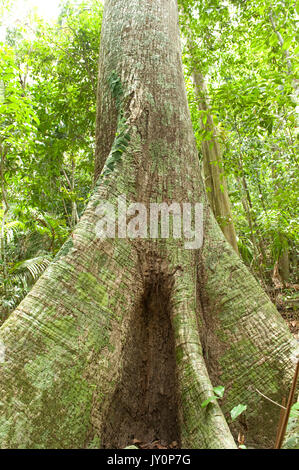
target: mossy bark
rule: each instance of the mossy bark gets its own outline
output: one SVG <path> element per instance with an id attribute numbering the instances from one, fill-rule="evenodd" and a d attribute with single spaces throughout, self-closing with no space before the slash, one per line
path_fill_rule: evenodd
<path id="1" fill-rule="evenodd" d="M 225 239 L 211 211 L 202 182 L 185 90 L 181 59 L 176 0 L 106 0 L 102 30 L 98 103 L 96 165 L 97 183 L 87 208 L 72 236 L 26 298 L 0 329 L 0 337 L 6 348 L 5 362 L 0 365 L 1 414 L 0 419 L 0 444 L 2 448 L 92 448 L 123 446 L 124 440 L 133 434 L 140 439 L 160 433 L 159 437 L 171 437 L 172 425 L 183 448 L 235 448 L 233 434 L 245 429 L 248 441 L 260 446 L 269 446 L 274 439 L 279 410 L 255 392 L 256 388 L 279 401 L 286 393 L 294 368 L 290 359 L 296 345 L 274 307 Z M 126 196 L 128 202 L 138 201 L 147 205 L 155 201 L 200 202 L 204 204 L 204 244 L 201 250 L 185 250 L 183 239 L 99 239 L 96 234 L 97 208 L 100 202 L 107 201 L 116 206 L 120 195 Z M 229 427 L 225 417 L 231 408 L 240 403 L 248 404 L 246 419 Z M 213 386 L 221 384 L 227 388 L 222 404 L 215 402 L 202 409 L 201 403 L 213 395 Z M 131 139 L 126 139 L 121 151 L 115 134 L 125 131 Z M 169 376 L 171 389 L 167 390 L 162 374 Z M 114 442 L 117 429 L 123 429 Z M 164 324 L 167 332 L 163 338 Z"/>

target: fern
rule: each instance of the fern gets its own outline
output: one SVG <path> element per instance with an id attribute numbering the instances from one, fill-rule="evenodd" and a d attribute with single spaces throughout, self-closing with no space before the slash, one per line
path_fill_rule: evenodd
<path id="1" fill-rule="evenodd" d="M 36 281 L 38 278 L 45 270 L 51 262 L 51 255 L 41 255 L 34 258 L 29 259 L 18 262 L 10 269 L 10 273 L 12 277 L 12 281 L 13 283 L 13 278 L 24 279 L 26 280 L 26 283 L 32 281 Z"/>
<path id="2" fill-rule="evenodd" d="M 13 240 L 15 235 L 19 234 L 19 232 L 23 231 L 25 227 L 24 228 L 24 224 L 20 221 L 16 220 L 12 220 L 12 221 L 7 222 L 4 227 L 4 236 L 7 244 L 11 243 Z M 2 233 L 0 233 L 0 238 L 2 238 Z"/>

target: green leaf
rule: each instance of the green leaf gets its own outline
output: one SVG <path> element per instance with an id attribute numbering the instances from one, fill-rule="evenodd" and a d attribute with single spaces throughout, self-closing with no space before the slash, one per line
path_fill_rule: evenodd
<path id="1" fill-rule="evenodd" d="M 290 46 L 293 40 L 293 37 L 288 37 L 290 38 L 285 39 L 284 43 L 282 47 L 285 50 L 287 50 Z"/>
<path id="2" fill-rule="evenodd" d="M 239 416 L 247 409 L 247 405 L 245 405 L 239 404 L 231 410 L 230 414 L 231 414 L 232 421 L 233 421 Z"/>
<path id="3" fill-rule="evenodd" d="M 275 33 L 272 33 L 272 34 L 269 39 L 269 42 L 271 46 L 275 44 L 277 44 L 277 37 Z"/>
<path id="4" fill-rule="evenodd" d="M 201 403 L 201 407 L 204 408 L 210 403 L 213 402 L 213 401 L 218 399 L 220 397 L 215 396 L 211 396 L 213 397 L 210 397 L 203 402 Z"/>
<path id="5" fill-rule="evenodd" d="M 217 386 L 213 388 L 213 390 L 215 393 L 215 394 L 221 398 L 223 397 L 225 389 L 225 387 L 221 386 Z"/>
<path id="6" fill-rule="evenodd" d="M 299 402 L 296 402 L 291 408 L 290 413 L 290 417 L 293 418 L 298 418 L 299 416 Z"/>

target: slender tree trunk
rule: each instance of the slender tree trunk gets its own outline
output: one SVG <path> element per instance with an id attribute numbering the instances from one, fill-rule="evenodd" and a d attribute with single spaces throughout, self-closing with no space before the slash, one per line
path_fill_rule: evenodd
<path id="1" fill-rule="evenodd" d="M 5 229 L 6 221 L 9 209 L 9 204 L 8 204 L 6 187 L 5 182 L 5 165 L 6 149 L 1 142 L 0 147 L 1 158 L 0 165 L 1 189 L 2 209 L 3 211 L 1 225 L 1 236 L 0 234 L 1 241 L 0 245 L 2 266 L 3 282 L 3 291 L 5 298 L 7 295 L 7 289 L 8 271 L 6 249 L 6 238 Z M 0 317 L 1 323 L 5 320 L 8 314 L 9 309 L 7 307 L 3 307 Z"/>
<path id="2" fill-rule="evenodd" d="M 229 198 L 226 179 L 224 173 L 221 148 L 217 136 L 217 131 L 214 124 L 213 119 L 210 113 L 207 98 L 207 91 L 204 78 L 199 71 L 194 71 L 192 75 L 199 109 L 205 113 L 201 118 L 201 127 L 212 133 L 212 137 L 202 142 L 203 165 L 204 169 L 205 183 L 209 200 L 214 214 L 227 240 L 238 254 L 238 248 L 236 234 L 232 216 L 231 206 Z M 202 117 L 205 116 L 205 124 Z"/>
<path id="3" fill-rule="evenodd" d="M 76 201 L 72 200 L 72 227 L 75 227 L 79 220 Z M 70 190 L 71 188 L 72 193 L 74 193 L 75 187 L 75 163 L 74 159 L 72 159 L 71 164 L 71 185 Z"/>
<path id="4" fill-rule="evenodd" d="M 247 443 L 263 446 L 272 446 L 280 410 L 257 393 L 256 388 L 278 402 L 285 395 L 291 381 L 294 368 L 290 358 L 295 348 L 295 342 L 277 311 L 225 239 L 213 215 L 204 192 L 185 90 L 181 59 L 176 0 L 106 0 L 102 29 L 98 97 L 96 172 L 100 175 L 87 208 L 72 236 L 29 294 L 1 328 L 0 337 L 6 348 L 6 362 L 0 365 L 1 412 L 0 421 L 0 447 L 66 448 L 75 447 L 121 447 L 130 442 L 131 435 L 142 440 L 158 437 L 167 441 L 176 440 L 185 448 L 234 448 L 235 444 L 231 432 L 236 436 L 239 430 L 246 431 Z M 204 245 L 200 250 L 184 250 L 184 239 L 99 239 L 95 232 L 97 206 L 103 200 L 117 206 L 120 197 L 130 202 L 202 202 L 204 206 Z M 240 403 L 248 404 L 248 412 L 229 428 L 226 419 L 231 409 Z M 225 385 L 225 395 L 220 407 L 218 401 L 201 408 L 202 402 L 213 395 L 212 386 Z M 119 141 L 125 130 L 131 140 L 123 139 L 120 160 Z"/>
<path id="5" fill-rule="evenodd" d="M 263 243 L 258 237 L 259 231 L 256 221 L 256 217 L 253 211 L 253 207 L 251 197 L 244 170 L 243 165 L 243 153 L 241 149 L 241 145 L 242 139 L 235 121 L 235 126 L 237 133 L 239 137 L 239 147 L 240 154 L 238 160 L 239 175 L 236 177 L 241 194 L 243 194 L 242 199 L 242 203 L 247 219 L 249 227 L 250 233 L 250 238 L 252 243 L 254 255 L 253 257 L 253 261 L 255 268 L 259 271 L 260 279 L 264 279 L 265 275 L 263 267 L 260 261 L 262 261 L 264 266 L 266 263 L 266 255 Z"/>
<path id="6" fill-rule="evenodd" d="M 63 168 L 63 173 L 68 185 L 69 189 L 72 192 L 72 198 L 74 193 L 75 187 L 75 162 L 73 158 L 71 160 L 71 174 L 70 179 L 67 174 L 67 173 Z M 68 218 L 71 222 L 70 223 L 71 228 L 74 228 L 77 223 L 78 223 L 79 219 L 76 201 L 72 200 L 71 203 L 71 210 L 72 208 L 71 219 L 69 216 L 67 210 L 66 213 Z M 65 209 L 66 211 L 65 202 L 64 204 Z"/>
<path id="7" fill-rule="evenodd" d="M 284 284 L 287 284 L 285 283 L 289 282 L 290 272 L 289 253 L 288 249 L 286 246 L 282 251 L 281 255 L 280 255 L 278 263 L 279 263 L 279 271 Z"/>

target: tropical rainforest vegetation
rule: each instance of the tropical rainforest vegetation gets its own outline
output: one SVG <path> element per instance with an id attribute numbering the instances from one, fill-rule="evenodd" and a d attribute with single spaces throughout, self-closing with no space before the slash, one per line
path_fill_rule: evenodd
<path id="1" fill-rule="evenodd" d="M 1 47 L 1 158 L 2 198 L 3 202 L 1 216 L 1 317 L 3 321 L 26 294 L 61 246 L 78 220 L 90 192 L 93 172 L 97 71 L 102 5 L 96 2 L 78 4 L 64 3 L 56 25 L 52 25 L 34 15 L 28 17 L 25 23 L 8 30 L 5 42 Z"/>
<path id="2" fill-rule="evenodd" d="M 297 23 L 299 9 L 293 0 L 178 0 L 184 78 L 201 172 L 210 203 L 217 221 L 230 244 L 282 315 L 293 335 L 299 340 L 298 227 L 298 57 L 299 53 Z M 57 22 L 48 22 L 33 13 L 23 21 L 7 28 L 4 41 L 0 45 L 0 158 L 1 194 L 0 223 L 0 322 L 4 324 L 57 255 L 74 230 L 97 186 L 94 176 L 96 141 L 96 122 L 98 87 L 98 62 L 103 6 L 98 0 L 62 0 Z M 296 427 L 296 416 L 293 411 L 286 447 L 297 447 L 299 438 L 291 426 Z M 1 3 L 1 26 L 15 5 L 13 0 Z"/>

